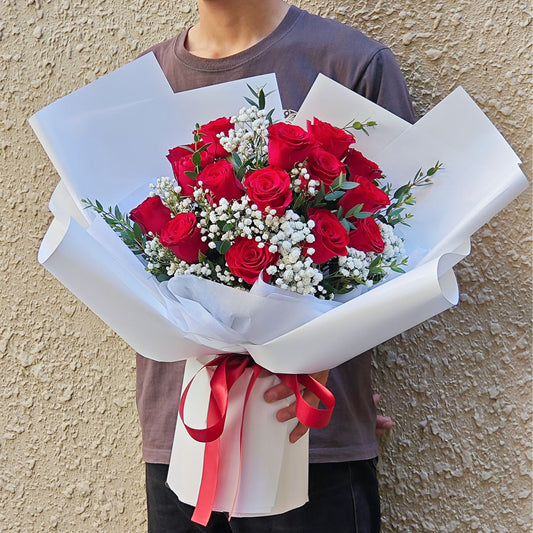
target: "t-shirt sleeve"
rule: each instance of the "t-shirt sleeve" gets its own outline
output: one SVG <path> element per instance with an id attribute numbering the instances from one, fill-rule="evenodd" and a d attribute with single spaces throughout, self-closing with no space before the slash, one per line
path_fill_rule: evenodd
<path id="1" fill-rule="evenodd" d="M 360 94 L 409 122 L 414 123 L 416 119 L 413 108 L 412 103 L 405 80 L 397 62 L 391 50 L 387 48 L 382 48 L 374 54 L 363 74 L 355 89 Z"/>

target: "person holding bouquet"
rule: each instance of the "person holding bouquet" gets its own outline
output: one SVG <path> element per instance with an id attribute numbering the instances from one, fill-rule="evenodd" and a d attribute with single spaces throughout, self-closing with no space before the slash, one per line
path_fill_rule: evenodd
<path id="1" fill-rule="evenodd" d="M 379 498 L 376 471 L 378 448 L 376 438 L 376 412 L 371 389 L 371 354 L 366 352 L 331 370 L 313 376 L 332 390 L 337 401 L 329 427 L 310 432 L 309 502 L 302 507 L 280 515 L 251 518 L 233 518 L 229 522 L 225 514 L 214 512 L 206 529 L 190 521 L 193 508 L 180 502 L 165 484 L 179 402 L 184 362 L 162 363 L 137 355 L 137 402 L 143 435 L 143 458 L 146 464 L 149 533 L 227 532 L 248 533 L 276 532 L 307 533 L 331 531 L 338 533 L 375 533 L 380 529 Z M 199 22 L 173 38 L 151 48 L 174 91 L 178 92 L 261 74 L 276 72 L 282 104 L 286 110 L 297 110 L 318 74 L 322 73 L 410 122 L 415 119 L 406 84 L 391 51 L 385 46 L 338 22 L 312 15 L 281 0 L 198 0 Z M 293 393 L 281 384 L 265 392 L 265 401 L 275 402 Z M 277 418 L 282 423 L 296 417 L 293 405 L 278 411 Z M 289 438 L 293 443 L 304 435 L 308 428 L 299 423 Z M 307 390 L 305 397 L 311 403 L 318 403 Z"/>

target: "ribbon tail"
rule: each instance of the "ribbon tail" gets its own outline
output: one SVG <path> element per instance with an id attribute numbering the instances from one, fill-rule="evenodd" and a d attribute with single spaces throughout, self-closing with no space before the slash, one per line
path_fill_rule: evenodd
<path id="1" fill-rule="evenodd" d="M 191 520 L 206 527 L 209 520 L 214 504 L 218 480 L 219 456 L 219 439 L 205 444 L 203 470 L 201 483 L 196 506 L 193 514 Z"/>
<path id="2" fill-rule="evenodd" d="M 240 451 L 239 460 L 239 470 L 237 480 L 237 485 L 232 507 L 227 520 L 231 520 L 235 510 L 239 492 L 241 477 L 242 468 L 243 446 L 243 435 L 246 406 L 252 390 L 258 377 L 261 367 L 255 363 L 252 368 L 252 374 L 247 389 L 243 406 L 243 410 L 241 419 L 240 432 L 239 453 Z"/>

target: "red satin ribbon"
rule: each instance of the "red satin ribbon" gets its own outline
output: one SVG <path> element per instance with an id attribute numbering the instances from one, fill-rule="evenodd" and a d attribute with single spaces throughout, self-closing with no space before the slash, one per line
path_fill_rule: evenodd
<path id="1" fill-rule="evenodd" d="M 261 369 L 249 355 L 222 355 L 202 367 L 215 367 L 210 383 L 211 389 L 207 418 L 207 427 L 203 429 L 196 429 L 187 425 L 184 420 L 184 411 L 186 399 L 194 378 L 189 382 L 182 395 L 179 407 L 179 414 L 189 435 L 197 441 L 206 443 L 204 457 L 202 478 L 197 503 L 191 520 L 205 526 L 209 520 L 213 507 L 218 480 L 219 450 L 219 438 L 223 431 L 227 413 L 229 393 L 232 387 L 248 367 L 253 371 L 247 388 L 241 417 L 240 442 L 239 481 L 242 461 L 242 449 L 244 414 L 249 397 Z M 324 427 L 329 423 L 335 402 L 333 394 L 324 386 L 307 374 L 276 374 L 282 382 L 294 392 L 296 399 L 296 418 L 307 427 L 316 428 Z M 326 409 L 318 409 L 307 403 L 303 397 L 299 384 L 314 393 L 324 405 Z M 230 517 L 233 513 L 237 499 L 239 487 L 237 488 Z"/>

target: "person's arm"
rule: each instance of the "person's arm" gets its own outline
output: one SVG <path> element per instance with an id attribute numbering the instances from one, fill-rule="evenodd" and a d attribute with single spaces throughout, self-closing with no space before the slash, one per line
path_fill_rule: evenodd
<path id="1" fill-rule="evenodd" d="M 397 61 L 389 48 L 382 48 L 373 56 L 358 83 L 353 89 L 358 93 L 400 117 L 413 124 L 416 120 L 410 95 L 404 78 Z"/>

